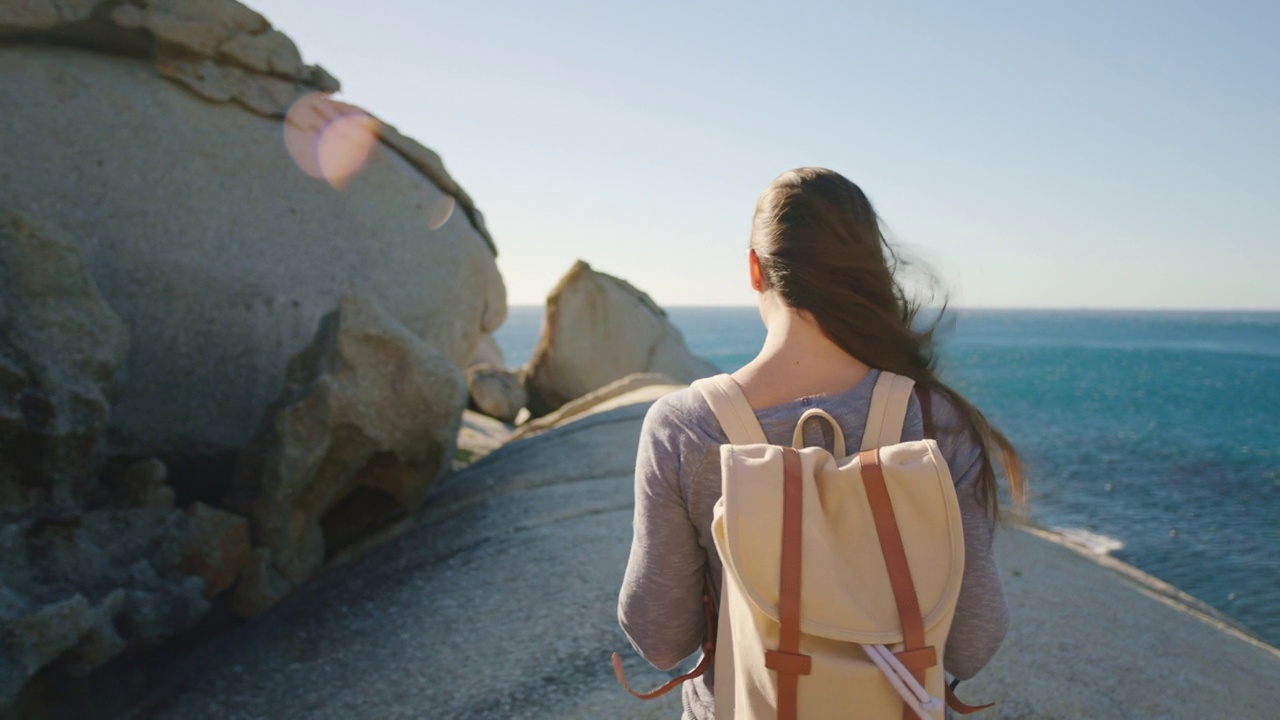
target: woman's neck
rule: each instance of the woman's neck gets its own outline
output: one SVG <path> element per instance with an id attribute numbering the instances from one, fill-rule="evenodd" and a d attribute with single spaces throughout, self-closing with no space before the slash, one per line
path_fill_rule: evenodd
<path id="1" fill-rule="evenodd" d="M 826 336 L 809 313 L 787 307 L 771 297 L 761 302 L 767 333 L 762 349 L 756 358 L 732 375 L 743 389 L 749 403 L 755 409 L 788 402 L 804 396 L 838 393 L 850 389 L 859 383 L 870 370 L 866 364 L 846 353 Z"/>

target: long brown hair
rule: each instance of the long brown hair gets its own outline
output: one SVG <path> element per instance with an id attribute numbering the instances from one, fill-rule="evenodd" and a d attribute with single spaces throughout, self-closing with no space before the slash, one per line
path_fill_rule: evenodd
<path id="1" fill-rule="evenodd" d="M 937 377 L 934 334 L 945 313 L 946 306 L 922 328 L 916 326 L 920 303 L 907 294 L 899 276 L 906 262 L 884 237 L 877 214 L 861 189 L 842 175 L 824 168 L 802 168 L 781 173 L 759 197 L 753 222 L 751 245 L 758 256 L 765 287 L 774 291 L 787 306 L 810 313 L 826 335 L 845 352 L 872 367 L 911 377 L 921 391 L 941 395 L 956 409 L 962 428 L 945 428 L 952 433 L 964 429 L 982 446 L 981 467 L 977 492 L 993 518 L 999 515 L 995 463 L 1002 469 L 1012 497 L 1021 504 L 1026 499 L 1022 460 L 1011 442 L 977 408 Z"/>

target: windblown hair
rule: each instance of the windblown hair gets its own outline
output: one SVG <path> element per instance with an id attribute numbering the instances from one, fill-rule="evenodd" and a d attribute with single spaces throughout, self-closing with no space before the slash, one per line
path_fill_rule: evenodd
<path id="1" fill-rule="evenodd" d="M 977 491 L 988 512 L 998 518 L 999 506 L 995 466 L 1002 468 L 1010 494 L 1019 504 L 1026 498 L 1022 460 L 1011 442 L 976 407 L 937 377 L 934 335 L 945 314 L 946 306 L 922 328 L 916 325 L 921 305 L 905 291 L 899 276 L 907 264 L 885 238 L 873 206 L 859 187 L 835 171 L 821 168 L 802 168 L 781 173 L 759 197 L 754 215 L 751 244 L 759 259 L 765 288 L 775 291 L 786 306 L 810 313 L 827 336 L 849 355 L 872 367 L 913 378 L 919 391 L 941 395 L 956 409 L 962 428 L 938 428 L 942 431 L 967 431 L 982 446 L 981 467 Z"/>

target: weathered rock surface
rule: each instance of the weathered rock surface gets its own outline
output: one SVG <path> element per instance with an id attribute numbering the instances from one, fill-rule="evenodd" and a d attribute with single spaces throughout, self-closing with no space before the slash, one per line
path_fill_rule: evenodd
<path id="1" fill-rule="evenodd" d="M 449 359 L 397 321 L 371 298 L 344 294 L 337 310 L 323 318 L 312 344 L 292 359 L 284 388 L 253 446 L 244 454 L 228 504 L 251 518 L 254 543 L 269 551 L 270 566 L 260 584 L 269 588 L 280 584 L 268 575 L 272 569 L 293 586 L 318 571 L 327 556 L 418 506 L 432 481 L 450 465 L 467 394 L 463 374 Z M 246 599 L 241 607 L 256 606 Z"/>
<path id="2" fill-rule="evenodd" d="M 129 648 L 161 642 L 200 619 L 210 609 L 207 600 L 233 584 L 248 553 L 247 523 L 243 518 L 196 503 L 186 513 L 176 510 L 164 463 L 154 459 L 132 463 L 99 485 L 94 451 L 109 416 L 108 391 L 128 349 L 127 327 L 101 297 L 78 246 L 15 212 L 0 215 L 0 640 L 0 709 L 8 705 L 28 679 L 50 665 L 72 675 L 87 673 Z"/>
<path id="3" fill-rule="evenodd" d="M 684 384 L 719 372 L 716 366 L 690 353 L 678 329 L 667 319 L 665 312 L 644 293 L 622 280 L 594 270 L 585 262 L 578 261 L 562 279 L 547 299 L 546 321 L 525 375 L 529 409 L 535 417 L 552 411 L 569 401 L 632 373 L 658 372 Z"/>
<path id="4" fill-rule="evenodd" d="M 495 451 L 513 438 L 513 426 L 490 416 L 466 409 L 463 414 L 459 432 L 455 457 L 455 469 L 460 469 Z"/>
<path id="5" fill-rule="evenodd" d="M 35 673 L 51 665 L 73 675 L 86 674 L 127 649 L 154 646 L 198 622 L 210 609 L 209 598 L 225 590 L 241 572 L 249 551 L 247 522 L 244 518 L 197 503 L 184 512 L 165 506 L 108 506 L 87 511 L 71 510 L 59 513 L 50 508 L 0 525 L 0 710 L 10 703 L 23 684 Z"/>
<path id="6" fill-rule="evenodd" d="M 235 454 L 245 446 L 280 387 L 289 356 L 306 345 L 321 316 L 348 290 L 375 294 L 392 315 L 460 367 L 465 367 L 480 337 L 505 318 L 505 293 L 482 217 L 433 152 L 375 120 L 356 124 L 377 134 L 366 159 L 340 189 L 299 169 L 285 145 L 285 133 L 342 157 L 347 137 L 328 122 L 351 107 L 321 97 L 307 106 L 332 108 L 314 124 L 281 120 L 299 98 L 338 87 L 321 69 L 303 64 L 296 47 L 257 13 L 231 0 L 12 0 L 0 3 L 0 96 L 11 99 L 0 121 L 0 194 L 6 207 L 39 221 L 53 221 L 80 250 L 101 295 L 129 327 L 131 344 L 106 436 L 118 454 L 170 458 Z M 0 368 L 0 386 L 10 388 L 14 371 Z M 180 497 L 187 475 L 174 475 Z"/>
<path id="7" fill-rule="evenodd" d="M 523 439 L 535 436 L 564 425 L 578 421 L 589 415 L 608 411 L 624 405 L 653 400 L 683 386 L 662 373 L 633 373 L 566 403 L 553 412 L 529 421 L 519 426 L 513 434 L 511 440 Z"/>
<path id="8" fill-rule="evenodd" d="M 8 38 L 33 39 L 77 45 L 153 60 L 161 74 L 182 84 L 203 97 L 217 102 L 236 101 L 259 114 L 283 117 L 293 100 L 308 89 L 331 93 L 339 89 L 338 81 L 318 66 L 305 66 L 296 45 L 260 14 L 232 0 L 11 0 L 0 5 L 0 40 Z M 274 101 L 265 103 L 258 96 L 264 93 Z"/>
<path id="9" fill-rule="evenodd" d="M 40 503 L 69 507 L 91 491 L 92 453 L 110 415 L 107 394 L 128 350 L 128 329 L 99 293 L 80 249 L 72 241 L 18 213 L 0 211 L 0 517 L 21 513 Z"/>

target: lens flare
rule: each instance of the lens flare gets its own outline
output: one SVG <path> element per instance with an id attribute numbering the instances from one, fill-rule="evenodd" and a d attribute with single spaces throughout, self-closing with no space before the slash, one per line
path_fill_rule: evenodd
<path id="1" fill-rule="evenodd" d="M 426 207 L 427 225 L 430 230 L 438 230 L 450 219 L 456 207 L 456 199 L 451 195 L 442 193 Z"/>
<path id="2" fill-rule="evenodd" d="M 358 107 L 336 101 L 322 93 L 311 93 L 300 97 L 288 111 L 284 125 L 284 138 L 286 149 L 299 168 L 309 176 L 324 180 L 337 189 L 343 188 L 359 171 L 369 159 L 378 141 L 381 123 Z"/>

